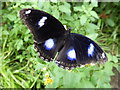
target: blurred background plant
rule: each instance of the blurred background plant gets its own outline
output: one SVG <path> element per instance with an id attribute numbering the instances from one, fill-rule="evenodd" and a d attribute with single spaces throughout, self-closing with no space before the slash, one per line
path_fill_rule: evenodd
<path id="1" fill-rule="evenodd" d="M 109 2 L 105 3 L 105 2 L 99 3 L 95 1 L 93 2 L 59 2 L 51 0 L 51 2 L 45 2 L 37 1 L 37 0 L 33 2 L 1 2 L 2 9 L 0 11 L 1 18 L 0 22 L 1 30 L 0 38 L 1 42 L 0 41 L 1 46 L 0 59 L 0 88 L 112 88 L 118 88 L 118 78 L 120 70 L 118 64 L 119 64 L 120 56 L 120 52 L 118 51 L 120 44 L 119 45 L 120 39 L 119 40 L 120 34 L 120 3 L 116 2 Z M 72 32 L 82 34 L 89 37 L 90 38 L 96 42 L 104 49 L 107 54 L 108 58 L 108 63 L 107 61 L 104 65 L 88 66 L 80 68 L 77 68 L 73 70 L 64 70 L 60 68 L 53 62 L 46 62 L 39 58 L 37 52 L 34 51 L 32 36 L 29 31 L 25 26 L 20 19 L 19 15 L 19 11 L 24 8 L 32 8 L 39 9 L 45 11 L 49 13 L 61 21 L 62 24 L 72 28 Z"/>

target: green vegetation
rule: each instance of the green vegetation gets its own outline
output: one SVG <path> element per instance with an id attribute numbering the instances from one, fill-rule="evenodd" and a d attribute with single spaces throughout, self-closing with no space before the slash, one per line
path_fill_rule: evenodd
<path id="1" fill-rule="evenodd" d="M 120 39 L 117 38 L 120 37 L 120 14 L 119 16 L 120 3 L 105 3 L 91 2 L 87 3 L 83 2 L 39 2 L 35 1 L 37 2 L 1 2 L 2 8 L 0 11 L 0 15 L 2 16 L 2 21 L 0 23 L 1 27 L 2 27 L 0 37 L 1 43 L 0 41 L 1 46 L 0 59 L 0 88 L 111 88 L 112 86 L 111 84 L 110 86 L 111 76 L 115 75 L 114 74 L 113 69 L 114 66 L 120 73 L 120 70 L 118 66 L 118 62 L 120 58 L 120 53 L 118 53 Z M 108 58 L 108 63 L 107 61 L 104 65 L 88 66 L 80 68 L 77 68 L 73 70 L 64 70 L 60 68 L 53 62 L 46 62 L 39 58 L 37 52 L 34 51 L 32 35 L 31 36 L 30 32 L 25 26 L 20 19 L 19 15 L 19 11 L 24 8 L 34 8 L 42 10 L 47 12 L 54 16 L 58 19 L 65 25 L 72 28 L 72 32 L 82 34 L 89 37 L 99 44 L 107 54 Z"/>

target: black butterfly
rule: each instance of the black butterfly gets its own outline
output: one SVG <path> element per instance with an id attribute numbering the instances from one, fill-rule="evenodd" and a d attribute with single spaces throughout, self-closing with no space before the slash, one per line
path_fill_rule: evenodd
<path id="1" fill-rule="evenodd" d="M 64 26 L 55 18 L 51 15 L 43 11 L 38 10 L 34 9 L 24 9 L 20 11 L 20 16 L 23 20 L 24 22 L 30 30 L 33 35 L 35 47 L 39 53 L 41 58 L 48 61 L 52 61 L 54 58 L 57 59 L 55 61 L 58 65 L 59 66 L 64 68 L 65 69 L 72 69 L 75 67 L 87 64 L 99 62 L 103 62 L 107 61 L 107 57 L 103 50 L 93 41 L 90 39 L 82 35 L 73 33 L 70 33 L 70 30 L 65 30 Z M 58 53 L 58 54 L 56 58 L 55 57 L 56 55 L 57 51 Z"/>

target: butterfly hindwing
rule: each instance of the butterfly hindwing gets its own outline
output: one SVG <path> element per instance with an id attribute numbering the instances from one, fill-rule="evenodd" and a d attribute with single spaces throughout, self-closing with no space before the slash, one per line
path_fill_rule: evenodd
<path id="1" fill-rule="evenodd" d="M 39 51 L 39 56 L 43 58 L 44 60 L 48 61 L 52 61 L 54 58 L 56 54 L 61 47 L 64 43 L 62 39 L 63 38 L 51 38 L 49 39 L 44 42 L 39 44 L 35 43 L 34 42 L 35 48 L 37 51 L 38 53 Z"/>
<path id="2" fill-rule="evenodd" d="M 104 62 L 108 59 L 107 58 L 104 52 L 103 51 L 95 42 L 88 38 L 84 36 L 79 34 L 71 33 L 69 38 L 67 40 L 64 46 L 58 55 L 56 63 L 59 65 L 57 66 L 62 66 L 64 68 L 70 69 L 75 67 L 87 64 L 99 62 Z"/>

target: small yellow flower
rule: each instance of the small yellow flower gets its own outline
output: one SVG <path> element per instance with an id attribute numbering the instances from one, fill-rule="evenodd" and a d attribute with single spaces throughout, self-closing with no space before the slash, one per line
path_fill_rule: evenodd
<path id="1" fill-rule="evenodd" d="M 91 64 L 85 64 L 86 68 L 87 67 L 91 66 Z"/>
<path id="2" fill-rule="evenodd" d="M 44 84 L 46 85 L 54 83 L 53 82 L 52 78 L 48 77 L 45 81 Z"/>
<path id="3" fill-rule="evenodd" d="M 96 65 L 93 63 L 89 63 L 91 64 L 86 64 L 85 66 L 87 67 Z"/>

